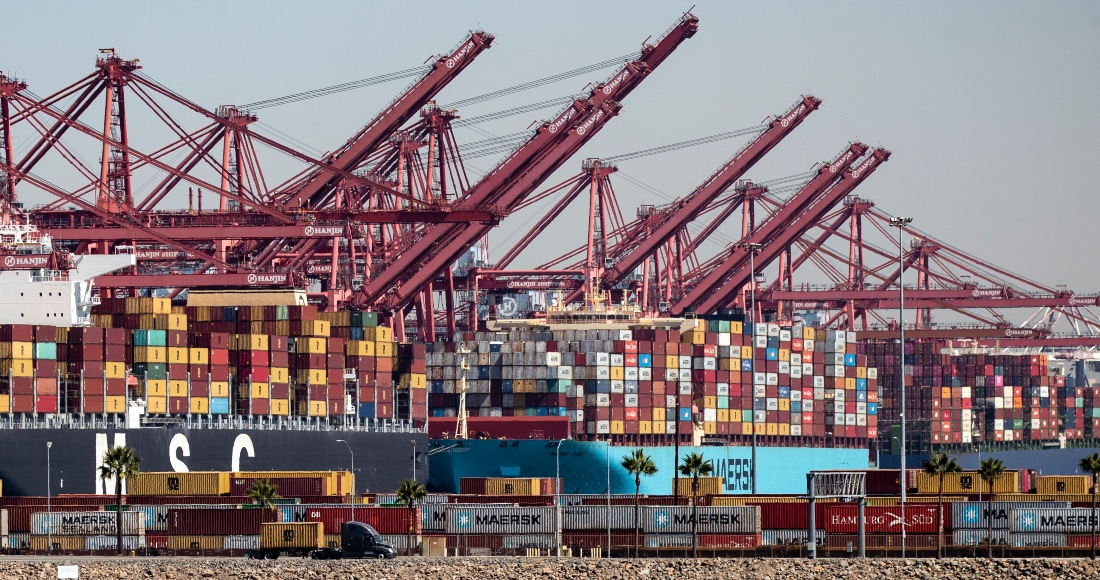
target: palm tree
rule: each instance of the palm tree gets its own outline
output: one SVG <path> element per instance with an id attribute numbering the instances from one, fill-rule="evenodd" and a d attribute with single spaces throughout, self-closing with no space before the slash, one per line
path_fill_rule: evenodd
<path id="1" fill-rule="evenodd" d="M 414 520 L 414 503 L 424 498 L 427 494 L 425 486 L 417 481 L 410 479 L 402 482 L 396 492 L 399 503 L 406 505 L 409 509 L 407 544 L 406 555 L 411 554 L 411 548 L 413 524 Z"/>
<path id="2" fill-rule="evenodd" d="M 923 472 L 934 477 L 938 476 L 939 480 L 938 497 L 938 526 L 937 549 L 937 559 L 942 558 L 943 546 L 943 499 L 944 481 L 946 473 L 957 473 L 962 470 L 954 458 L 950 458 L 946 453 L 939 453 L 933 452 L 928 460 L 923 463 Z"/>
<path id="3" fill-rule="evenodd" d="M 989 511 L 988 536 L 987 540 L 988 544 L 988 559 L 993 559 L 993 495 L 992 491 L 994 481 L 1004 473 L 1005 467 L 1001 460 L 994 458 L 989 458 L 981 462 L 979 470 L 980 479 L 989 484 Z"/>
<path id="4" fill-rule="evenodd" d="M 136 477 L 140 474 L 139 466 L 141 458 L 135 456 L 133 449 L 125 446 L 113 446 L 105 452 L 99 471 L 100 478 L 104 480 L 115 478 L 116 500 L 116 529 L 117 553 L 120 557 L 123 553 L 121 513 L 122 513 L 122 493 L 123 481 Z"/>
<path id="5" fill-rule="evenodd" d="M 679 467 L 679 473 L 686 477 L 691 477 L 692 481 L 692 505 L 693 509 L 692 524 L 692 533 L 693 541 L 692 552 L 693 558 L 697 557 L 697 509 L 698 483 L 699 477 L 710 476 L 713 472 L 713 463 L 709 460 L 705 460 L 700 453 L 692 452 L 684 458 L 683 462 Z"/>
<path id="6" fill-rule="evenodd" d="M 641 477 L 643 475 L 650 476 L 656 474 L 658 470 L 651 457 L 645 454 L 644 449 L 636 449 L 633 453 L 623 456 L 621 464 L 624 469 L 629 473 L 635 476 L 635 482 L 636 486 L 634 518 L 635 526 L 635 557 L 638 558 L 639 546 L 639 525 L 640 519 L 639 515 L 640 505 L 639 501 Z M 608 517 L 612 517 L 609 512 Z"/>
<path id="7" fill-rule="evenodd" d="M 1100 485 L 1096 482 L 1100 474 L 1100 453 L 1095 452 L 1081 459 L 1079 466 L 1083 471 L 1091 473 L 1093 477 L 1092 500 L 1092 509 L 1090 521 L 1091 525 L 1091 559 L 1096 560 L 1096 531 L 1097 523 L 1096 519 L 1097 493 L 1100 489 Z"/>
<path id="8" fill-rule="evenodd" d="M 263 508 L 274 510 L 274 500 L 281 498 L 275 485 L 271 484 L 267 478 L 263 478 L 255 481 L 246 494 L 250 499 Z"/>

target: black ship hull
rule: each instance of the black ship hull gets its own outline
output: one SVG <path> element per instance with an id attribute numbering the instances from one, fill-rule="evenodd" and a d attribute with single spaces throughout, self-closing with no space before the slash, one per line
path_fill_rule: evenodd
<path id="1" fill-rule="evenodd" d="M 416 479 L 424 483 L 428 476 L 426 456 L 429 444 L 428 434 L 345 431 L 319 431 L 143 428 L 118 430 L 72 429 L 0 429 L 0 478 L 3 495 L 101 494 L 114 489 L 97 478 L 99 460 L 110 445 L 128 445 L 141 459 L 141 471 L 298 471 L 351 470 L 352 454 L 340 439 L 346 440 L 354 454 L 357 492 L 393 492 L 402 481 L 414 476 L 413 440 L 416 448 Z M 47 442 L 52 443 L 47 463 Z"/>

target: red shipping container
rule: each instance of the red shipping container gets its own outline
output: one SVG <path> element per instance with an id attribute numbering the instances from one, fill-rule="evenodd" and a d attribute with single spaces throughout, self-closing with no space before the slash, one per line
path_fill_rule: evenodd
<path id="1" fill-rule="evenodd" d="M 211 366 L 209 369 L 209 381 L 220 381 L 224 382 L 229 380 L 229 366 Z"/>
<path id="2" fill-rule="evenodd" d="M 447 497 L 447 502 L 453 504 L 517 504 L 522 507 L 529 506 L 548 506 L 553 505 L 554 499 L 554 495 L 541 495 L 537 496 L 523 495 L 478 495 L 456 494 Z"/>
<path id="3" fill-rule="evenodd" d="M 192 379 L 190 383 L 190 395 L 193 397 L 209 397 L 209 386 L 207 382 L 203 381 L 199 381 Z"/>
<path id="4" fill-rule="evenodd" d="M 268 482 L 275 487 L 281 497 L 298 498 L 305 496 L 318 496 L 323 495 L 325 488 L 323 478 L 311 478 L 303 477 L 299 478 L 282 477 L 278 478 L 268 478 Z M 257 479 L 231 478 L 230 483 L 230 496 L 235 497 L 246 496 L 248 491 L 255 483 Z"/>
<path id="5" fill-rule="evenodd" d="M 236 361 L 238 366 L 268 366 L 269 362 L 268 351 L 249 350 L 247 351 L 243 350 L 241 351 L 237 351 Z"/>
<path id="6" fill-rule="evenodd" d="M 106 396 L 122 396 L 127 394 L 126 383 L 126 379 L 106 379 Z"/>
<path id="7" fill-rule="evenodd" d="M 41 395 L 36 398 L 35 411 L 33 412 L 42 413 L 58 413 L 58 403 L 56 394 L 50 395 Z"/>
<path id="8" fill-rule="evenodd" d="M 12 325 L 0 325 L 0 341 L 11 342 L 9 341 L 34 342 L 34 327 L 30 325 L 20 324 L 14 324 Z"/>
<path id="9" fill-rule="evenodd" d="M 704 535 L 699 535 L 699 547 L 704 548 L 754 548 L 759 546 L 761 542 L 761 535 L 757 534 L 706 534 Z"/>
<path id="10" fill-rule="evenodd" d="M 127 349 L 126 345 L 106 343 L 104 346 L 104 360 L 114 362 L 124 362 L 132 360 L 132 356 L 132 352 Z M 131 356 L 127 356 L 129 352 Z"/>
<path id="11" fill-rule="evenodd" d="M 251 508 L 247 509 L 215 509 L 189 508 L 187 509 L 168 509 L 167 514 L 167 534 L 172 535 L 259 535 L 262 523 L 275 522 L 279 519 L 277 510 Z"/>
<path id="12" fill-rule="evenodd" d="M 225 349 L 210 349 L 209 354 L 209 364 L 212 366 L 228 366 L 229 362 L 229 351 Z"/>
<path id="13" fill-rule="evenodd" d="M 188 397 L 168 397 L 168 412 L 171 414 L 185 414 L 190 413 Z"/>
<path id="14" fill-rule="evenodd" d="M 28 497 L 33 503 L 22 505 L 10 505 L 5 508 L 8 512 L 8 531 L 16 533 L 26 533 L 31 531 L 32 514 L 39 512 L 46 512 L 47 508 L 44 497 Z M 50 510 L 58 512 L 91 511 L 98 511 L 93 506 L 85 505 L 57 505 L 51 500 Z"/>
<path id="15" fill-rule="evenodd" d="M 189 370 L 189 366 L 186 364 L 167 364 L 167 370 L 168 378 L 172 380 L 186 380 Z"/>
<path id="16" fill-rule="evenodd" d="M 186 331 L 172 330 L 168 330 L 166 333 L 166 338 L 167 346 L 179 348 L 189 346 Z"/>
<path id="17" fill-rule="evenodd" d="M 826 504 L 823 522 L 819 523 L 829 533 L 857 533 L 857 506 L 849 504 Z M 902 520 L 900 507 L 894 506 L 889 507 L 869 506 L 865 508 L 866 533 L 900 533 Z M 905 511 L 906 532 L 913 534 L 933 534 L 938 532 L 937 517 L 937 507 L 933 505 L 923 505 L 907 504 Z M 944 509 L 944 530 L 951 529 L 950 519 L 951 515 L 950 510 Z"/>
<path id="18" fill-rule="evenodd" d="M 256 415 L 267 415 L 270 411 L 270 403 L 269 399 L 251 399 L 251 414 Z"/>
<path id="19" fill-rule="evenodd" d="M 67 357 L 70 361 L 75 360 L 84 360 L 103 361 L 104 349 L 102 343 L 78 343 L 69 345 L 69 356 Z M 59 352 L 59 359 L 63 360 Z"/>
<path id="20" fill-rule="evenodd" d="M 89 345 L 93 344 L 102 345 L 104 337 L 104 332 L 102 328 L 96 327 L 74 327 L 69 330 L 68 340 L 70 344 L 80 344 Z"/>
<path id="21" fill-rule="evenodd" d="M 289 399 L 289 388 L 288 384 L 282 383 L 270 383 L 270 397 L 273 399 Z"/>
<path id="22" fill-rule="evenodd" d="M 245 367 L 238 367 L 237 374 L 238 379 L 243 382 L 249 379 L 255 382 L 268 382 L 270 377 L 269 367 L 263 366 L 247 366 Z"/>
<path id="23" fill-rule="evenodd" d="M 269 353 L 270 357 L 270 366 L 275 367 L 289 367 L 289 360 L 290 354 L 284 350 L 282 351 L 272 351 Z"/>
<path id="24" fill-rule="evenodd" d="M 103 413 L 105 410 L 105 398 L 101 395 L 98 396 L 85 394 L 83 398 L 82 408 L 82 412 L 87 413 Z"/>
<path id="25" fill-rule="evenodd" d="M 411 533 L 415 535 L 420 533 L 422 516 L 420 508 L 409 509 L 403 507 L 397 508 L 355 506 L 355 520 L 373 526 L 380 534 L 402 534 Z M 284 507 L 284 512 L 290 512 L 294 521 L 315 522 L 323 522 L 325 530 L 340 530 L 342 524 L 351 520 L 351 506 L 330 507 L 293 505 Z"/>
<path id="26" fill-rule="evenodd" d="M 104 344 L 109 345 L 126 345 L 128 337 L 133 335 L 130 331 L 124 328 L 106 328 L 104 331 Z"/>

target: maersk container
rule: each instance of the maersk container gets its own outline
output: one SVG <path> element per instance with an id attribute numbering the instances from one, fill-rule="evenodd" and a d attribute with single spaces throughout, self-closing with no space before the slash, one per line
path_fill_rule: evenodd
<path id="1" fill-rule="evenodd" d="M 229 535 L 224 537 L 222 548 L 229 550 L 256 550 L 260 549 L 260 536 L 258 535 Z"/>
<path id="2" fill-rule="evenodd" d="M 91 551 L 117 551 L 117 536 L 112 536 L 101 535 L 99 536 L 86 536 L 84 539 L 84 549 Z M 133 550 L 144 549 L 146 546 L 146 536 L 135 536 L 123 535 L 123 550 Z"/>
<path id="3" fill-rule="evenodd" d="M 853 534 L 858 532 L 857 506 L 852 504 L 827 504 L 824 510 L 824 521 L 818 523 L 828 533 Z M 865 531 L 869 534 L 900 534 L 902 530 L 901 506 L 896 507 L 865 507 Z M 938 532 L 937 506 L 926 504 L 906 504 L 904 521 L 907 534 L 934 534 Z M 944 530 L 951 529 L 950 519 L 951 510 L 944 508 Z"/>
<path id="4" fill-rule="evenodd" d="M 761 532 L 761 512 L 759 506 L 698 507 L 684 506 L 671 506 L 667 507 L 642 507 L 643 526 L 646 533 L 665 534 L 692 533 L 692 523 L 697 517 L 696 533 L 725 534 L 756 534 Z"/>
<path id="5" fill-rule="evenodd" d="M 552 548 L 555 543 L 555 534 L 526 534 L 524 535 L 504 535 L 501 539 L 501 547 L 506 549 L 545 548 Z"/>
<path id="6" fill-rule="evenodd" d="M 30 536 L 29 532 L 11 532 L 6 538 L 7 542 L 2 545 L 7 548 L 19 550 L 29 548 Z"/>
<path id="7" fill-rule="evenodd" d="M 278 522 L 278 512 L 272 509 L 260 508 L 238 509 L 201 509 L 169 509 L 167 513 L 167 532 L 171 535 L 189 535 L 196 536 L 215 535 L 219 536 L 234 535 L 258 535 L 262 523 Z"/>
<path id="8" fill-rule="evenodd" d="M 805 546 L 807 542 L 807 537 L 808 533 L 807 529 L 780 529 L 770 530 L 764 529 L 761 534 L 761 545 L 768 545 L 797 546 Z M 815 544 L 819 546 L 824 545 L 825 537 L 825 533 L 823 529 L 817 529 L 815 532 Z"/>
<path id="9" fill-rule="evenodd" d="M 956 529 L 952 537 L 954 546 L 984 546 L 988 544 L 989 533 L 987 529 Z M 993 529 L 993 545 L 1005 546 L 1008 545 L 1009 533 L 1007 529 Z"/>
<path id="10" fill-rule="evenodd" d="M 993 525 L 993 529 L 1009 529 L 1009 514 L 1011 509 L 1062 508 L 1069 508 L 1069 504 L 1065 502 L 993 502 L 992 512 L 990 512 L 989 502 L 956 502 L 951 504 L 951 520 L 953 529 L 978 529 L 985 530 L 989 528 L 990 513 L 992 513 Z"/>
<path id="11" fill-rule="evenodd" d="M 117 534 L 116 516 L 122 515 L 120 521 L 123 535 L 145 535 L 145 514 L 141 512 L 101 512 L 71 512 L 51 513 L 41 512 L 33 514 L 31 520 L 31 535 L 78 536 L 110 535 Z"/>
<path id="12" fill-rule="evenodd" d="M 761 545 L 762 539 L 761 534 L 702 534 L 698 536 L 699 540 L 699 547 L 712 549 L 717 548 L 733 549 L 746 548 L 755 548 Z"/>
<path id="13" fill-rule="evenodd" d="M 447 510 L 447 534 L 504 534 L 513 535 L 555 533 L 555 507 L 524 507 L 504 508 L 480 507 L 478 508 L 455 508 Z"/>
<path id="14" fill-rule="evenodd" d="M 8 529 L 9 535 L 23 532 L 30 533 L 32 530 L 32 521 L 34 513 L 43 512 L 47 512 L 47 505 L 17 505 L 6 508 L 8 513 Z M 80 512 L 84 513 L 95 510 L 87 506 L 52 506 L 51 511 L 55 513 L 70 512 Z M 44 501 L 39 498 L 34 499 Z"/>
<path id="15" fill-rule="evenodd" d="M 614 530 L 635 529 L 635 506 L 610 506 L 584 505 L 562 507 L 562 529 L 571 531 L 596 530 L 605 530 L 609 528 Z M 640 513 L 643 508 L 638 508 Z"/>
<path id="16" fill-rule="evenodd" d="M 644 545 L 648 548 L 692 548 L 693 536 L 690 534 L 655 534 L 647 533 L 644 537 Z"/>
<path id="17" fill-rule="evenodd" d="M 1056 533 L 1010 533 L 1011 547 L 1064 547 L 1068 545 L 1067 535 Z"/>
<path id="18" fill-rule="evenodd" d="M 513 504 L 501 504 L 497 505 L 489 504 L 458 504 L 436 503 L 427 503 L 419 507 L 421 510 L 421 529 L 425 532 L 446 532 L 446 513 L 448 509 L 496 507 L 517 507 Z"/>
<path id="19" fill-rule="evenodd" d="M 1094 525 L 1100 524 L 1090 508 L 1062 508 L 1058 509 L 1040 508 L 1032 509 L 1014 509 L 1009 512 L 1009 529 L 1015 533 L 1091 533 Z"/>

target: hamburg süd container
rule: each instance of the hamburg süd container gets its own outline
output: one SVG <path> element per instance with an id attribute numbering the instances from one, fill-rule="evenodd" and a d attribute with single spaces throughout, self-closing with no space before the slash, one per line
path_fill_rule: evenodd
<path id="1" fill-rule="evenodd" d="M 447 534 L 496 534 L 519 535 L 555 533 L 555 507 L 513 507 L 509 508 L 479 507 L 477 508 L 453 508 L 447 510 Z"/>
<path id="2" fill-rule="evenodd" d="M 266 523 L 261 526 L 261 549 L 317 549 L 325 547 L 324 525 L 320 522 L 310 522 L 308 523 Z"/>
<path id="3" fill-rule="evenodd" d="M 827 533 L 853 534 L 858 532 L 858 507 L 851 504 L 827 504 L 824 510 L 824 521 L 819 522 Z M 900 507 L 865 507 L 865 531 L 869 534 L 901 534 L 903 521 Z M 906 504 L 904 517 L 906 534 L 934 534 L 938 532 L 937 506 L 926 504 Z M 951 510 L 944 506 L 944 530 L 951 530 L 950 519 Z"/>
<path id="4" fill-rule="evenodd" d="M 659 507 L 643 507 L 642 514 L 644 531 L 648 534 L 669 534 L 692 533 L 692 522 L 696 520 L 696 533 L 719 534 L 758 534 L 761 530 L 761 512 L 759 506 L 697 507 L 685 506 L 661 506 Z"/>

